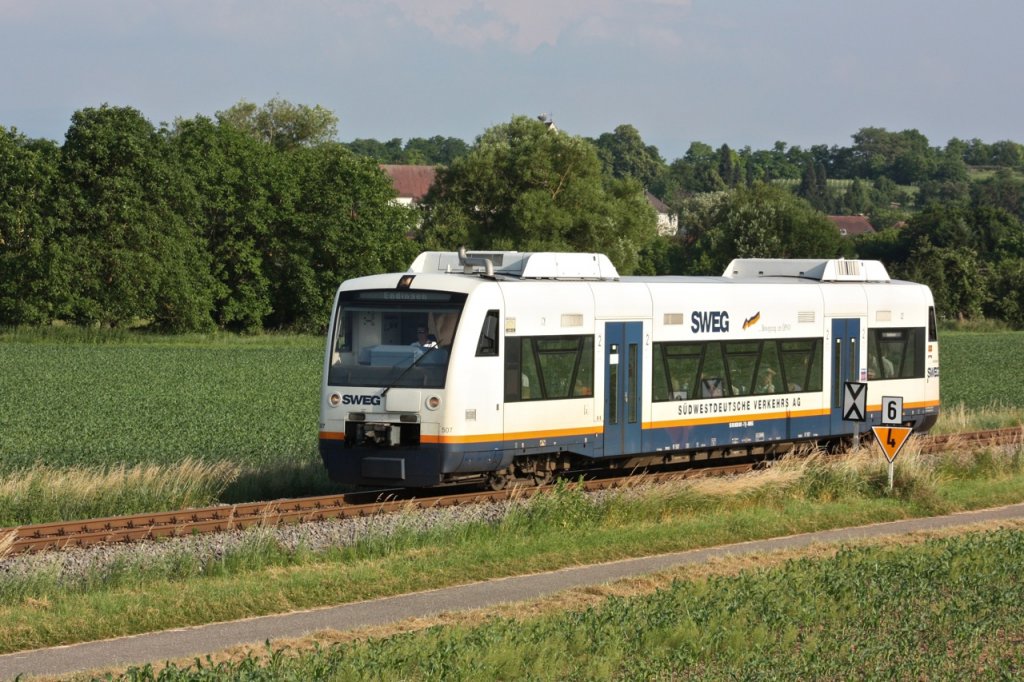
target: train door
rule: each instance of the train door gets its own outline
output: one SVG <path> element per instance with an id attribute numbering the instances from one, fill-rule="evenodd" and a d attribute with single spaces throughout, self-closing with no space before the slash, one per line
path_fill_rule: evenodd
<path id="1" fill-rule="evenodd" d="M 847 381 L 856 382 L 860 381 L 860 350 L 858 346 L 860 335 L 860 320 L 855 318 L 849 319 L 834 318 L 832 322 L 831 347 L 825 351 L 831 353 L 831 403 L 830 432 L 834 434 L 843 433 L 853 433 L 854 423 L 843 419 L 844 385 Z"/>
<path id="2" fill-rule="evenodd" d="M 605 384 L 604 455 L 611 456 L 640 452 L 642 447 L 642 398 L 640 394 L 643 327 L 642 322 L 607 322 L 605 328 Z"/>

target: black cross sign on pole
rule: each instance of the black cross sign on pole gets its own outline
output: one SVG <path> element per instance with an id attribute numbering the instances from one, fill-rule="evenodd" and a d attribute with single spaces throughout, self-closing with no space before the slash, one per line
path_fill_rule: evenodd
<path id="1" fill-rule="evenodd" d="M 849 421 L 862 422 L 866 420 L 866 413 L 867 383 L 859 382 L 844 382 L 844 389 L 843 414 L 843 420 Z"/>

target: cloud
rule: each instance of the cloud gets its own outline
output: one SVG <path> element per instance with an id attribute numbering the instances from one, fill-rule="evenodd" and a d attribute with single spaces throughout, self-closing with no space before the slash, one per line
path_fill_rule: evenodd
<path id="1" fill-rule="evenodd" d="M 690 9 L 690 0 L 433 0 L 390 0 L 390 5 L 396 8 L 406 20 L 428 31 L 439 41 L 462 47 L 477 48 L 493 43 L 502 44 L 517 52 L 530 53 L 544 45 L 554 46 L 566 34 L 573 32 L 585 37 L 626 42 L 656 35 L 662 39 L 671 32 L 656 28 L 667 17 L 679 19 Z"/>

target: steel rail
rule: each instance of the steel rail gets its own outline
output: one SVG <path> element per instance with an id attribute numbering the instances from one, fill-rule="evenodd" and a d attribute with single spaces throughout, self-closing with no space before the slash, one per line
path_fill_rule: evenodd
<path id="1" fill-rule="evenodd" d="M 244 529 L 255 526 L 268 526 L 369 516 L 394 512 L 527 498 L 549 490 L 554 486 L 516 486 L 505 490 L 450 493 L 421 498 L 409 497 L 405 491 L 387 490 L 214 506 L 194 509 L 110 517 L 77 521 L 44 523 L 0 529 L 0 557 L 18 553 L 65 549 L 103 543 L 119 543 Z M 751 470 L 756 464 L 744 461 L 720 466 L 687 469 L 603 478 L 568 484 L 590 490 L 618 488 L 646 483 L 709 476 L 729 475 Z M 985 446 L 1024 441 L 1024 426 L 970 433 L 917 437 L 923 452 L 936 452 L 951 446 Z M 369 496 L 378 498 L 368 502 L 353 502 Z"/>

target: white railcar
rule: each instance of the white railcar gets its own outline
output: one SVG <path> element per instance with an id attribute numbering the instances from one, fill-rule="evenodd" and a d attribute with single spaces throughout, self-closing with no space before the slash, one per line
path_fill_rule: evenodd
<path id="1" fill-rule="evenodd" d="M 602 254 L 490 252 L 461 253 L 425 252 L 404 272 L 344 281 L 335 299 L 325 358 L 320 421 L 320 452 L 332 479 L 356 485 L 426 487 L 479 479 L 497 487 L 513 479 L 545 480 L 557 471 L 588 465 L 610 467 L 778 452 L 800 441 L 835 441 L 879 423 L 882 396 L 902 396 L 904 420 L 920 432 L 933 426 L 939 411 L 939 357 L 932 294 L 925 285 L 891 280 L 880 262 L 852 260 L 735 260 L 721 277 L 621 277 Z M 844 420 L 844 383 L 867 382 L 867 425 Z"/>

